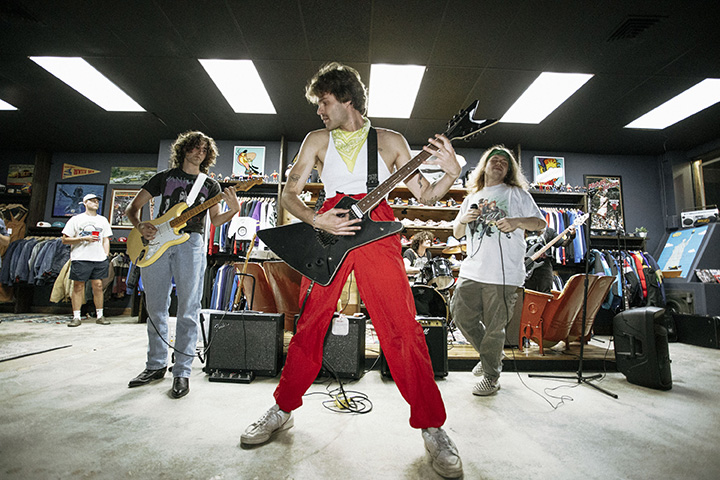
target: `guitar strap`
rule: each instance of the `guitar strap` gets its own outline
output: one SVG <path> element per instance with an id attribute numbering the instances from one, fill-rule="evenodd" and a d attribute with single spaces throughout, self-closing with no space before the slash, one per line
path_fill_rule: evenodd
<path id="1" fill-rule="evenodd" d="M 367 189 L 367 193 L 369 193 L 379 185 L 378 172 L 378 159 L 377 136 L 377 132 L 372 126 L 369 130 L 367 139 L 368 145 L 367 152 L 367 180 L 366 185 Z"/>
<path id="2" fill-rule="evenodd" d="M 190 207 L 193 205 L 207 176 L 207 175 L 201 172 L 198 175 L 195 181 L 191 190 L 186 199 L 186 204 Z"/>

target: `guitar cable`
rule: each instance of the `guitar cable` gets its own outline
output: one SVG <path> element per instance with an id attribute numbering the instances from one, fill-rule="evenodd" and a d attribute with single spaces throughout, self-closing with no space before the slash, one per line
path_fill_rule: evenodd
<path id="1" fill-rule="evenodd" d="M 518 369 L 517 359 L 515 355 L 516 346 L 511 346 L 512 359 L 516 375 L 524 387 L 540 397 L 546 402 L 555 410 L 561 406 L 567 401 L 573 401 L 574 399 L 568 395 L 562 395 L 559 397 L 551 395 L 547 392 L 562 388 L 566 388 L 569 386 L 563 385 L 556 387 L 543 389 L 548 397 L 561 400 L 555 405 L 542 394 L 530 387 L 522 378 Z M 506 284 L 504 264 L 504 259 L 501 240 L 502 236 L 498 234 L 498 244 L 500 252 L 501 268 L 503 280 L 502 286 L 504 290 L 502 294 L 505 307 L 506 318 L 505 333 L 505 343 L 510 345 L 507 328 L 512 320 L 510 316 L 509 307 L 505 293 Z M 575 386 L 574 384 L 571 388 Z"/>

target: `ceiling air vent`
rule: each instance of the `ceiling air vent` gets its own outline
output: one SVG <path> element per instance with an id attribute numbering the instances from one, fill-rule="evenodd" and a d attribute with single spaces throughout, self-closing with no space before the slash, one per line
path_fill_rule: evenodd
<path id="1" fill-rule="evenodd" d="M 638 16 L 628 16 L 623 23 L 612 33 L 608 39 L 609 42 L 621 40 L 630 40 L 635 39 L 651 27 L 667 17 L 666 16 L 652 15 L 642 15 Z"/>

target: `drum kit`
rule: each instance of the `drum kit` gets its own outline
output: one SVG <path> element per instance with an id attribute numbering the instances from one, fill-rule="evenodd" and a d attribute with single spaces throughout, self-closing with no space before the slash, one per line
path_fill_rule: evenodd
<path id="1" fill-rule="evenodd" d="M 450 262 L 446 258 L 437 257 L 428 261 L 422 269 L 411 288 L 415 302 L 417 314 L 421 316 L 434 317 L 443 317 L 447 323 L 449 319 L 449 311 L 448 304 L 450 293 L 450 288 L 454 285 L 455 281 Z"/>

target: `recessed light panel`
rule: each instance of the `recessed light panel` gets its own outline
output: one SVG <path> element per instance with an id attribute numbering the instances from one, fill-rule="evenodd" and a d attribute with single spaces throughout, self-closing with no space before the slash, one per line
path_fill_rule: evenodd
<path id="1" fill-rule="evenodd" d="M 663 129 L 695 114 L 711 106 L 720 101 L 720 79 L 714 78 L 708 78 L 659 106 L 630 123 L 624 128 L 647 129 Z"/>
<path id="2" fill-rule="evenodd" d="M 201 64 L 236 113 L 267 114 L 276 114 L 276 111 L 253 62 L 248 60 L 199 59 Z"/>
<path id="3" fill-rule="evenodd" d="M 116 112 L 144 112 L 145 110 L 124 92 L 97 70 L 83 59 L 78 57 L 29 57 L 30 59 L 105 110 Z"/>
<path id="4" fill-rule="evenodd" d="M 370 75 L 368 116 L 384 118 L 410 118 L 418 92 L 426 67 L 417 65 L 406 65 L 372 64 Z"/>
<path id="5" fill-rule="evenodd" d="M 0 110 L 17 110 L 17 108 L 9 103 L 6 102 L 0 99 Z"/>
<path id="6" fill-rule="evenodd" d="M 499 121 L 509 123 L 538 124 L 542 121 L 563 103 L 588 81 L 594 75 L 590 74 L 542 72 L 538 77 L 516 101 Z"/>

